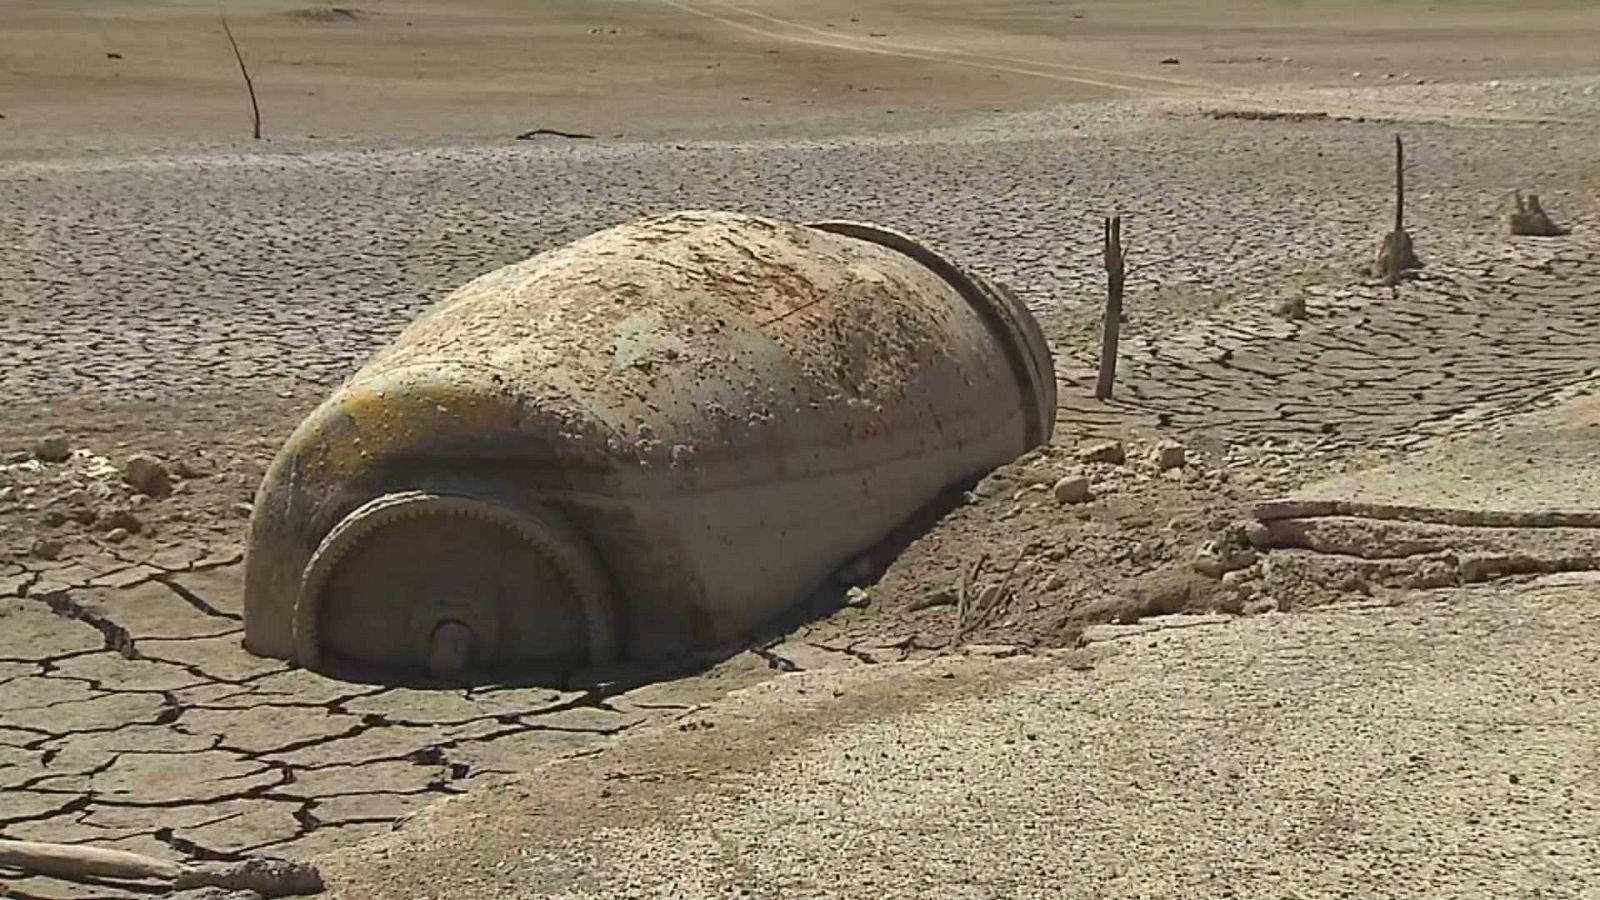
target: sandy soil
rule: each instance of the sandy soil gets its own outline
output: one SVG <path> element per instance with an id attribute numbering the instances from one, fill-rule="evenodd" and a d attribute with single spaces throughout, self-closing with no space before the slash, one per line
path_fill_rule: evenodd
<path id="1" fill-rule="evenodd" d="M 1392 461 L 1387 473 L 1435 467 L 1437 447 L 1511 424 L 1592 384 L 1598 370 L 1592 324 L 1600 316 L 1600 15 L 1591 3 L 366 3 L 346 10 L 267 2 L 230 2 L 228 15 L 259 86 L 269 141 L 247 140 L 248 114 L 214 7 L 207 3 L 12 3 L 0 34 L 0 835 L 43 840 L 88 840 L 179 858 L 267 853 L 313 856 L 386 831 L 437 799 L 570 753 L 596 754 L 621 734 L 671 745 L 707 702 L 795 670 L 855 670 L 912 699 L 849 710 L 818 696 L 813 721 L 869 721 L 917 704 L 1000 692 L 1001 684 L 1040 673 L 1033 659 L 992 677 L 987 663 L 957 663 L 953 680 L 880 665 L 939 657 L 976 644 L 980 656 L 1051 653 L 1107 629 L 1219 612 L 1247 629 L 1261 612 L 1351 598 L 1300 579 L 1280 592 L 1266 564 L 1224 583 L 1192 566 L 1254 504 L 1305 482 Z M 620 220 L 683 206 L 877 220 L 927 239 L 1012 287 L 1035 311 L 1058 357 L 1062 426 L 1051 444 L 984 481 L 818 597 L 798 618 L 631 690 L 410 691 L 340 683 L 243 653 L 238 645 L 240 539 L 266 461 L 306 409 L 422 308 L 468 278 Z M 1101 280 L 1096 238 L 1105 211 L 1126 214 L 1135 265 L 1114 403 L 1089 398 Z M 1412 160 L 1408 221 L 1428 267 L 1398 289 L 1367 283 L 1356 271 L 1388 227 L 1389 149 L 1398 130 Z M 1512 189 L 1537 189 L 1557 218 L 1576 227 L 1562 240 L 1507 239 L 1503 219 Z M 155 453 L 179 472 L 176 492 L 152 499 L 124 485 L 116 466 L 135 452 Z M 1386 625 L 1298 625 L 1260 637 L 1294 657 L 1295 627 L 1321 646 Z M 1492 479 L 1498 453 L 1542 457 L 1539 438 L 1509 441 L 1458 469 Z M 1093 481 L 1094 500 L 1065 506 L 1052 493 L 1059 478 Z M 1127 444 L 1125 464 L 1093 462 L 1078 454 L 1098 439 Z M 1185 466 L 1163 473 L 1149 459 L 1161 440 L 1188 448 Z M 1107 673 L 1107 680 L 1163 666 L 1160 646 Z M 74 452 L 65 462 L 38 460 L 41 439 L 61 437 Z M 511 137 L 533 127 L 596 134 L 595 140 Z M 1351 589 L 1383 588 L 1383 572 L 1338 575 Z M 1225 665 L 1248 666 L 1250 649 L 1217 651 Z M 55 896 L 60 885 L 25 883 L 19 896 Z M 954 599 L 965 584 L 975 601 L 959 622 Z"/>
<path id="2" fill-rule="evenodd" d="M 1105 0 L 976 3 L 953 0 L 880 0 L 869 4 L 809 0 L 664 0 L 660 2 L 471 0 L 446 4 L 385 0 L 345 6 L 289 0 L 234 0 L 225 7 L 256 84 L 267 137 L 277 142 L 508 137 L 536 127 L 631 138 L 905 128 L 955 113 L 989 112 L 1094 99 L 1214 96 L 1242 86 L 1505 79 L 1587 71 L 1600 35 L 1600 12 L 1586 2 L 1462 3 L 1116 2 Z M 213 3 L 67 1 L 9 3 L 0 42 L 0 148 L 60 151 L 63 147 L 192 146 L 245 139 L 251 134 L 248 101 Z"/>

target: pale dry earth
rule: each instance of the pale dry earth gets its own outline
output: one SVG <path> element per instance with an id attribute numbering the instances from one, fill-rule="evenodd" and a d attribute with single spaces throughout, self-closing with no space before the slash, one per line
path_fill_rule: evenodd
<path id="1" fill-rule="evenodd" d="M 1433 591 L 1394 606 L 1194 621 L 1106 636 L 1093 657 L 987 663 L 945 660 L 863 678 L 841 672 L 788 676 L 710 707 L 692 719 L 699 730 L 624 741 L 602 756 L 568 761 L 506 786 L 436 807 L 397 833 L 323 861 L 340 898 L 412 896 L 554 897 L 845 897 L 934 895 L 952 897 L 1585 897 L 1600 874 L 1594 695 L 1600 670 L 1589 603 L 1598 582 L 1569 576 L 1531 584 Z"/>
<path id="2" fill-rule="evenodd" d="M 683 85 L 706 109 L 700 126 L 662 100 L 596 102 L 556 81 L 538 107 L 632 115 L 673 139 L 507 140 L 520 127 L 599 127 L 505 110 L 504 93 L 395 88 L 388 107 L 364 102 L 389 71 L 310 76 L 312 90 L 340 89 L 347 140 L 218 145 L 238 114 L 234 82 L 191 78 L 192 66 L 145 74 L 175 105 L 108 102 L 92 72 L 71 86 L 48 125 L 19 81 L 0 80 L 0 248 L 0 452 L 63 435 L 78 452 L 66 463 L 6 458 L 0 476 L 0 835 L 92 842 L 178 857 L 320 853 L 375 835 L 437 798 L 641 731 L 665 747 L 714 698 L 788 670 L 860 670 L 939 655 L 957 630 L 953 593 L 983 555 L 974 593 L 995 587 L 965 637 L 1000 654 L 1068 646 L 1095 623 L 1184 611 L 1277 609 L 1270 591 L 1225 589 L 1189 570 L 1195 549 L 1256 501 L 1366 462 L 1453 472 L 1496 486 L 1492 500 L 1568 495 L 1552 487 L 1593 468 L 1593 445 L 1518 441 L 1528 408 L 1560 409 L 1600 375 L 1600 201 L 1600 81 L 1575 49 L 1594 25 L 1586 7 L 1422 28 L 1379 15 L 1359 42 L 1336 15 L 1307 24 L 1108 24 L 1066 64 L 1034 5 L 1015 5 L 1009 25 L 979 28 L 953 3 L 918 17 L 885 3 L 903 40 L 1034 59 L 1076 82 L 860 50 L 877 23 L 843 47 L 795 42 L 848 11 L 817 5 L 782 13 L 757 4 L 696 4 L 778 36 L 676 11 L 720 31 L 683 31 L 714 60 L 662 49 L 665 58 L 745 66 L 773 88 L 818 85 L 829 113 L 814 118 L 796 92 L 745 119 L 721 81 Z M 730 208 L 792 218 L 868 218 L 926 238 L 1025 296 L 1056 348 L 1064 402 L 1056 445 L 990 477 L 898 557 L 869 563 L 864 606 L 820 598 L 827 615 L 698 660 L 709 672 L 640 689 L 421 691 L 339 683 L 244 654 L 238 646 L 242 517 L 269 455 L 308 406 L 427 304 L 474 275 L 629 217 L 683 207 Z M 1423 695 L 1441 670 L 1526 684 L 1541 704 L 1554 670 L 1580 690 L 1549 695 L 1562 723 L 1578 728 L 1594 660 L 1563 641 L 1588 635 L 1568 606 L 1594 589 L 1576 582 L 1438 589 L 1407 608 L 1259 616 L 1127 641 L 1089 675 L 1051 661 L 957 662 L 953 688 L 909 669 L 854 676 L 896 687 L 880 705 L 861 707 L 864 749 L 905 727 L 920 735 L 907 759 L 877 769 L 862 802 L 881 816 L 913 764 L 991 766 L 1002 810 L 1021 821 L 1030 801 L 1050 808 L 1037 833 L 994 837 L 993 848 L 1073 846 L 1072 821 L 1098 821 L 1138 846 L 1189 847 L 1173 835 L 1262 832 L 1301 842 L 1289 879 L 1341 849 L 1362 862 L 1417 858 L 1418 842 L 1488 840 L 1511 861 L 1498 882 L 1466 863 L 1435 873 L 1440 893 L 1560 892 L 1560 866 L 1525 853 L 1549 808 L 1594 827 L 1591 807 L 1510 807 L 1486 832 L 1431 817 L 1408 832 L 1381 811 L 1425 795 L 1447 810 L 1477 787 L 1431 769 L 1400 793 L 1372 788 L 1372 818 L 1353 813 L 1304 748 L 1342 745 L 1351 721 L 1432 752 L 1443 738 L 1382 709 L 1320 719 L 1329 692 Z M 659 817 L 609 836 L 621 849 L 687 828 L 686 849 L 729 836 L 667 883 L 602 853 L 587 881 L 541 883 L 548 892 L 693 894 L 720 887 L 706 860 L 730 859 L 741 886 L 798 893 L 849 847 L 873 849 L 877 825 L 822 841 L 802 814 L 829 800 L 830 780 L 795 800 L 736 781 L 682 823 Z M 1155 853 L 1129 866 L 1090 845 L 1077 876 L 1054 869 L 1074 856 L 996 851 L 993 881 L 950 881 L 948 832 L 928 826 L 929 868 L 838 887 L 847 896 L 952 882 L 977 897 L 1053 883 L 1084 893 L 1171 895 L 1252 877 L 1199 843 L 1188 863 Z M 1256 796 L 1315 807 L 1292 828 L 1252 807 L 1206 825 L 1205 782 L 1171 777 L 1177 763 L 1102 792 L 1093 768 L 1144 739 L 1171 755 L 1248 760 Z M 1099 275 L 1099 216 L 1122 211 L 1135 255 L 1117 403 L 1088 400 Z M 1356 272 L 1388 225 L 1393 133 L 1408 140 L 1409 224 L 1428 268 L 1398 289 L 1365 284 Z M 1578 733 L 1510 732 L 1485 713 L 1497 697 L 1464 686 L 1451 721 L 1493 728 L 1489 747 L 1593 778 Z M 802 729 L 773 735 L 780 748 L 823 735 L 775 764 L 773 785 L 814 774 L 851 712 L 829 693 Z M 1057 715 L 1044 769 L 979 753 L 985 728 L 1027 716 Z M 243 39 L 255 28 L 405 28 L 387 3 L 350 22 L 296 19 L 292 5 L 250 4 L 235 10 Z M 138 450 L 191 466 L 171 498 L 145 499 L 120 483 L 115 466 Z M 146 42 L 120 62 L 146 64 L 172 21 L 70 30 L 51 5 L 33 4 L 26 27 Z M 1552 240 L 1506 238 L 1503 217 L 1516 188 L 1536 190 L 1573 235 Z M 990 665 L 1014 692 L 906 725 L 869 720 L 985 686 Z M 1284 696 L 1297 729 L 1252 742 L 1273 725 L 1229 677 Z M 912 95 L 891 102 L 926 118 L 886 129 L 887 104 L 855 98 L 863 72 Z M 1130 464 L 1083 463 L 1073 448 L 1101 434 L 1129 439 Z M 484 3 L 454 12 L 460 49 L 504 21 Z M 172 47 L 211 39 L 211 8 L 177 9 Z M 1186 441 L 1191 464 L 1163 475 L 1145 457 L 1163 436 Z M 24 882 L 18 896 L 125 896 L 129 890 Z M 462 878 L 495 879 L 517 854 L 490 842 Z M 1051 486 L 1078 473 L 1091 477 L 1095 500 L 1063 508 Z M 1114 815 L 1153 790 L 1173 813 L 1153 823 Z M 1513 436 L 1476 456 L 1439 441 L 1473 431 Z M 1249 726 L 1205 731 L 1193 750 L 1169 743 L 1195 717 Z M 551 4 L 589 39 L 588 22 L 594 6 Z M 1262 108 L 1328 114 L 1323 118 L 1237 119 Z M 555 873 L 593 850 L 551 844 Z M 807 69 L 766 71 L 767 58 L 804 52 Z M 770 762 L 766 751 L 728 762 L 730 777 Z M 1341 885 L 1282 882 L 1277 892 L 1336 892 Z M 667 11 L 628 3 L 605 14 L 658 17 Z M 1399 86 L 1400 73 L 1468 82 Z M 107 532 L 126 513 L 139 525 L 115 543 Z M 1083 719 L 1040 697 L 1080 697 Z M 1041 103 L 1115 96 L 1121 101 L 1033 109 Z M 974 816 L 959 798 L 930 819 Z M 1137 68 L 1137 79 L 1062 67 Z M 39 538 L 60 540 L 59 560 L 35 553 Z M 1349 596 L 1292 593 L 1298 607 Z M 1161 88 L 1150 96 L 1083 80 Z M 1406 46 L 1442 67 L 1424 75 Z M 1503 479 L 1502 457 L 1532 475 Z M 1573 843 L 1574 874 L 1594 855 Z M 1550 643 L 1547 668 L 1522 666 Z M 1018 787 L 1048 776 L 1050 794 Z"/>
<path id="3" fill-rule="evenodd" d="M 217 13 L 225 9 L 256 86 L 265 138 L 277 147 L 501 139 L 539 127 L 592 135 L 601 140 L 768 134 L 827 134 L 921 127 L 961 116 L 1102 99 L 1211 98 L 1269 85 L 1352 85 L 1483 81 L 1592 73 L 1600 13 L 1588 0 L 1525 0 L 1518 2 L 1211 0 L 979 0 L 495 0 L 328 2 L 301 0 L 232 0 L 223 6 L 195 0 L 11 0 L 0 36 L 0 153 L 53 157 L 65 150 L 120 155 L 133 146 L 183 152 L 219 144 L 250 145 L 251 109 Z"/>

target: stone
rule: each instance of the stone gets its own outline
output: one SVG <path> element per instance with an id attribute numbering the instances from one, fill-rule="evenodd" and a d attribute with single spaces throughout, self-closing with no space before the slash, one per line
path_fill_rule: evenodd
<path id="1" fill-rule="evenodd" d="M 53 538 L 40 538 L 33 543 L 30 552 L 34 557 L 45 560 L 55 560 L 59 558 L 66 546 L 61 540 Z"/>
<path id="2" fill-rule="evenodd" d="M 1079 449 L 1077 455 L 1079 460 L 1088 463 L 1097 463 L 1117 465 L 1122 465 L 1126 459 L 1126 453 L 1123 445 L 1120 441 L 1109 440 L 1091 443 Z"/>
<path id="3" fill-rule="evenodd" d="M 135 454 L 127 459 L 122 468 L 123 479 L 138 492 L 153 497 L 164 497 L 170 494 L 172 489 L 171 475 L 166 465 L 155 457 L 147 454 Z"/>
<path id="4" fill-rule="evenodd" d="M 130 533 L 127 528 L 114 528 L 104 534 L 104 539 L 109 543 L 115 544 L 124 542 L 130 537 Z"/>
<path id="5" fill-rule="evenodd" d="M 1152 461 L 1158 470 L 1164 471 L 1181 468 L 1186 464 L 1186 449 L 1184 445 L 1175 441 L 1163 441 L 1154 448 L 1151 454 Z"/>
<path id="6" fill-rule="evenodd" d="M 1079 504 L 1092 499 L 1091 483 L 1089 478 L 1082 476 L 1067 476 L 1057 481 L 1053 488 L 1054 495 L 1059 503 L 1066 504 Z"/>
<path id="7" fill-rule="evenodd" d="M 250 518 L 253 513 L 253 504 L 246 502 L 237 502 L 231 505 L 230 510 L 237 517 L 246 519 Z"/>
<path id="8" fill-rule="evenodd" d="M 33 457 L 43 462 L 59 463 L 67 461 L 71 455 L 71 445 L 67 438 L 62 436 L 53 436 L 42 439 L 35 444 L 32 450 Z"/>
<path id="9" fill-rule="evenodd" d="M 846 595 L 845 606 L 853 608 L 864 608 L 871 604 L 871 596 L 868 591 L 861 587 L 857 586 L 853 586 L 847 591 Z"/>

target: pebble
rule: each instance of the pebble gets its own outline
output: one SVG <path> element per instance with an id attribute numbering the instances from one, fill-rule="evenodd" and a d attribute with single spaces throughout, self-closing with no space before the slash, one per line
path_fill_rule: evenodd
<path id="1" fill-rule="evenodd" d="M 118 527 L 110 530 L 104 535 L 104 539 L 109 543 L 115 544 L 120 543 L 126 540 L 130 537 L 130 531 L 125 528 Z"/>
<path id="2" fill-rule="evenodd" d="M 166 465 L 156 458 L 147 454 L 135 454 L 127 459 L 123 467 L 123 479 L 138 492 L 153 497 L 164 497 L 172 492 L 171 475 Z"/>
<path id="3" fill-rule="evenodd" d="M 851 608 L 864 608 L 871 604 L 871 596 L 869 592 L 863 588 L 856 586 L 849 589 L 846 594 L 845 605 Z"/>
<path id="4" fill-rule="evenodd" d="M 1118 465 L 1124 464 L 1127 455 L 1121 441 L 1109 440 L 1092 443 L 1080 448 L 1077 455 L 1081 461 L 1089 463 L 1100 463 Z"/>
<path id="5" fill-rule="evenodd" d="M 1155 447 L 1151 454 L 1153 463 L 1158 470 L 1164 471 L 1181 468 L 1186 464 L 1186 449 L 1184 445 L 1175 441 L 1163 441 Z"/>
<path id="6" fill-rule="evenodd" d="M 32 453 L 33 457 L 43 462 L 59 463 L 68 460 L 71 455 L 71 445 L 67 438 L 58 436 L 41 439 L 34 445 Z"/>
<path id="7" fill-rule="evenodd" d="M 230 507 L 231 511 L 237 516 L 241 518 L 250 518 L 253 513 L 253 504 L 246 502 L 236 502 Z"/>
<path id="8" fill-rule="evenodd" d="M 1068 476 L 1057 481 L 1053 488 L 1053 492 L 1058 502 L 1064 504 L 1076 504 L 1085 502 L 1091 499 L 1092 495 L 1090 478 L 1082 476 Z"/>

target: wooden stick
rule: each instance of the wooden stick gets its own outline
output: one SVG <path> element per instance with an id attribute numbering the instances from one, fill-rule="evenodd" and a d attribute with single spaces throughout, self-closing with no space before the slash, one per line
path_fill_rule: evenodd
<path id="1" fill-rule="evenodd" d="M 954 633 L 949 643 L 953 646 L 959 643 L 964 634 L 966 626 L 966 618 L 970 605 L 972 584 L 979 575 L 988 558 L 988 553 L 983 553 L 969 571 L 965 574 L 959 587 L 957 607 L 957 613 Z"/>
<path id="2" fill-rule="evenodd" d="M 260 140 L 262 136 L 261 121 L 261 116 L 252 80 L 237 43 L 224 13 L 221 13 L 221 19 L 225 34 L 238 63 L 249 97 L 252 110 L 253 124 L 252 139 Z"/>
<path id="3" fill-rule="evenodd" d="M 0 866 L 16 868 L 28 873 L 74 880 L 97 877 L 137 880 L 150 879 L 173 882 L 184 869 L 177 863 L 130 852 L 84 846 L 0 839 Z"/>
<path id="4" fill-rule="evenodd" d="M 1404 232 L 1403 218 L 1404 200 L 1404 154 L 1402 138 L 1398 133 L 1395 137 L 1396 153 L 1396 193 L 1395 232 Z"/>
<path id="5" fill-rule="evenodd" d="M 1104 313 L 1098 378 L 1095 395 L 1097 400 L 1104 401 L 1112 397 L 1120 332 L 1125 274 L 1126 252 L 1121 243 L 1120 216 L 1104 220 L 1103 254 L 1108 283 L 1107 301 Z"/>

